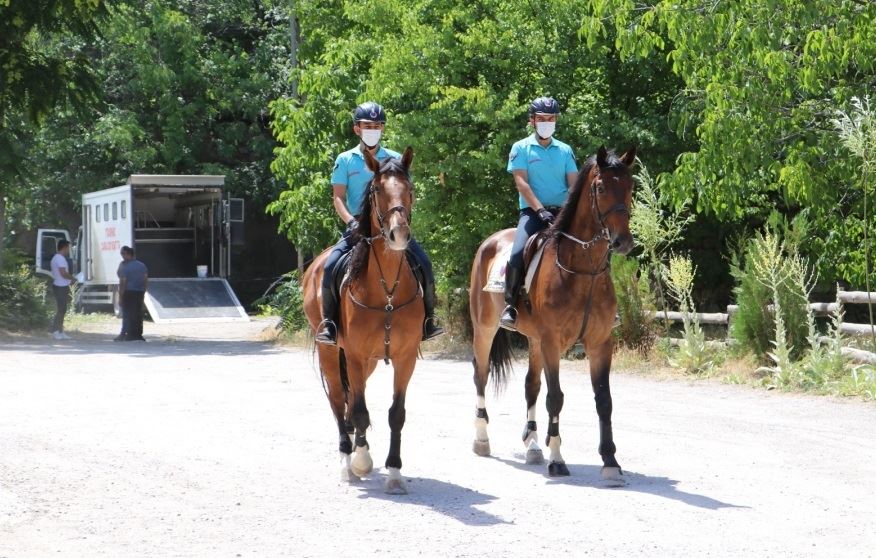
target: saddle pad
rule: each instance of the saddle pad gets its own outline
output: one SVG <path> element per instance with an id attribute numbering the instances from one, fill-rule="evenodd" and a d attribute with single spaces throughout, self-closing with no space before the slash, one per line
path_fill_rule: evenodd
<path id="1" fill-rule="evenodd" d="M 510 258 L 512 244 L 507 244 L 496 256 L 491 264 L 486 283 L 482 290 L 486 292 L 504 293 L 506 269 Z M 545 247 L 546 242 L 540 242 L 527 268 L 523 289 L 528 292 L 537 269 Z"/>
<path id="2" fill-rule="evenodd" d="M 502 250 L 498 252 L 496 256 L 491 263 L 486 283 L 482 290 L 486 292 L 504 293 L 506 268 L 507 267 L 513 245 L 509 243 Z"/>

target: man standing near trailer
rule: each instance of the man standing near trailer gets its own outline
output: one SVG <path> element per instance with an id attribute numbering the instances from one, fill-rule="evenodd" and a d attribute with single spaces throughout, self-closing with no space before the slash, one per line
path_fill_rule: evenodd
<path id="1" fill-rule="evenodd" d="M 122 302 L 122 310 L 124 323 L 123 327 L 126 332 L 125 341 L 146 341 L 143 337 L 143 307 L 145 294 L 148 284 L 148 270 L 144 263 L 136 259 L 134 249 L 124 245 L 121 249 L 121 255 L 124 261 L 119 270 L 119 290 Z"/>
<path id="2" fill-rule="evenodd" d="M 70 297 L 70 286 L 75 279 L 70 272 L 68 261 L 70 249 L 69 241 L 62 239 L 57 242 L 56 254 L 52 257 L 50 265 L 53 287 L 53 292 L 56 303 L 56 312 L 54 318 L 52 336 L 57 340 L 71 339 L 63 330 L 63 323 Z"/>

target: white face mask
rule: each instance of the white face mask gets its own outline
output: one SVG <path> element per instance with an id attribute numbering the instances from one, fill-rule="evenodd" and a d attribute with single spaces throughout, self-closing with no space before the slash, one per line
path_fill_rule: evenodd
<path id="1" fill-rule="evenodd" d="M 378 129 L 361 129 L 361 139 L 365 145 L 370 148 L 376 146 L 380 140 L 382 134 L 382 130 Z"/>
<path id="2" fill-rule="evenodd" d="M 538 136 L 544 139 L 550 138 L 554 134 L 555 130 L 556 124 L 555 122 L 536 122 L 535 126 Z"/>

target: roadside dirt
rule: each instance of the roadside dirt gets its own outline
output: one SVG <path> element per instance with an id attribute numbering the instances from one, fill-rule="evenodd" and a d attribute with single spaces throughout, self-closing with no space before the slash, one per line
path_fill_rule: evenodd
<path id="1" fill-rule="evenodd" d="M 583 362 L 564 363 L 562 383 L 566 398 L 560 429 L 571 477 L 549 478 L 545 466 L 525 466 L 520 435 L 525 419 L 522 362 L 506 394 L 488 399 L 493 457 L 480 458 L 471 453 L 475 399 L 469 362 L 445 359 L 420 360 L 409 391 L 402 451 L 408 496 L 383 494 L 384 469 L 357 484 L 340 483 L 336 431 L 310 351 L 262 342 L 274 321 L 258 320 L 251 323 L 162 327 L 146 324 L 147 343 L 113 343 L 115 322 L 87 325 L 70 342 L 22 336 L 0 340 L 0 557 L 63 556 L 433 556 L 762 556 L 874 556 L 876 543 L 872 522 L 876 507 L 876 405 L 836 399 L 771 393 L 715 383 L 649 379 L 616 371 L 612 378 L 615 438 L 628 485 L 608 490 L 600 483 L 597 420 Z M 375 466 L 383 465 L 389 440 L 386 414 L 391 400 L 391 370 L 381 363 L 367 387 L 373 427 L 369 435 Z M 543 393 L 538 415 L 540 430 L 545 431 Z"/>

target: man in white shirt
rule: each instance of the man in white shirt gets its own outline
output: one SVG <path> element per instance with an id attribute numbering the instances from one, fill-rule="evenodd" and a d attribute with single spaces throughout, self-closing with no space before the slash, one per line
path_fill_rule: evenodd
<path id="1" fill-rule="evenodd" d="M 53 324 L 53 337 L 57 340 L 70 339 L 70 337 L 63 332 L 63 322 L 66 312 L 70 295 L 70 285 L 75 279 L 68 270 L 68 260 L 70 248 L 69 241 L 63 239 L 58 241 L 56 254 L 52 258 L 50 266 L 53 283 L 53 292 L 56 302 L 56 312 Z"/>

